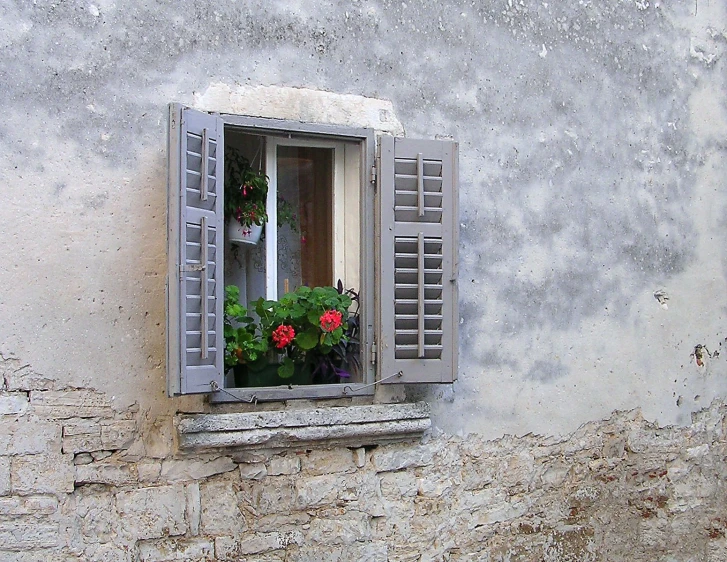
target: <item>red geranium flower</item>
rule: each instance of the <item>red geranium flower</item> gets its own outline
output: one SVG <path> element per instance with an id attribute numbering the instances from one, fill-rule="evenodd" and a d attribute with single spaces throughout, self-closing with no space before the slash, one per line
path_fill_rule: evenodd
<path id="1" fill-rule="evenodd" d="M 321 329 L 325 332 L 332 332 L 341 326 L 342 320 L 342 313 L 338 311 L 334 310 L 328 310 L 320 317 L 320 321 Z"/>
<path id="2" fill-rule="evenodd" d="M 272 335 L 272 339 L 275 344 L 276 348 L 280 349 L 284 348 L 292 342 L 295 336 L 295 332 L 293 327 L 288 325 L 281 325 L 273 331 Z"/>

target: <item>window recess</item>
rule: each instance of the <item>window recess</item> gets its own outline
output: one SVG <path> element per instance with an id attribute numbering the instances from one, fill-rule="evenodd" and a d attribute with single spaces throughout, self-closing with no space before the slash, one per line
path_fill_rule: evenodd
<path id="1" fill-rule="evenodd" d="M 374 131 L 232 115 L 208 114 L 174 104 L 170 105 L 168 215 L 168 394 L 210 393 L 214 401 L 249 401 L 356 396 L 373 393 L 376 383 L 452 382 L 456 375 L 457 144 L 447 141 L 417 141 L 381 136 L 377 156 Z M 260 297 L 273 301 L 300 286 L 336 285 L 337 280 L 360 294 L 360 368 L 355 377 L 332 384 L 283 384 L 265 387 L 236 388 L 230 374 L 224 372 L 223 303 L 225 285 L 237 285 L 244 306 Z M 262 241 L 256 246 L 231 245 L 227 238 L 223 211 L 225 156 L 233 147 L 269 178 L 266 208 L 268 219 Z M 281 197 L 287 205 L 278 217 Z"/>

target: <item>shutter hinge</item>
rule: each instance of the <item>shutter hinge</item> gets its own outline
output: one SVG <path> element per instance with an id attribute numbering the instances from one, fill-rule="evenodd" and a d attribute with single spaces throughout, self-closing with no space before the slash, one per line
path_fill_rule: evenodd
<path id="1" fill-rule="evenodd" d="M 376 343 L 375 339 L 372 343 L 371 348 L 371 364 L 375 366 L 377 359 L 377 350 Z"/>
<path id="2" fill-rule="evenodd" d="M 376 165 L 372 165 L 370 173 L 370 182 L 375 186 L 377 178 L 377 170 Z"/>
<path id="3" fill-rule="evenodd" d="M 180 272 L 192 272 L 203 271 L 206 269 L 206 265 L 200 264 L 188 264 L 184 265 L 181 265 L 179 269 L 180 269 Z"/>

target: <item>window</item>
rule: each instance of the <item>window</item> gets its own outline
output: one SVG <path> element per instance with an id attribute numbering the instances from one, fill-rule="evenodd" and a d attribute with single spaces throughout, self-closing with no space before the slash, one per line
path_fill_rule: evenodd
<path id="1" fill-rule="evenodd" d="M 297 123 L 235 115 L 206 114 L 174 104 L 170 105 L 168 213 L 168 394 L 213 393 L 213 400 L 272 400 L 360 395 L 373 392 L 373 383 L 452 382 L 456 376 L 457 318 L 456 265 L 457 243 L 457 144 L 450 141 L 420 141 L 382 136 L 377 140 L 372 130 Z M 299 285 L 333 284 L 337 278 L 361 293 L 361 374 L 359 380 L 325 385 L 288 385 L 264 388 L 234 388 L 227 386 L 223 365 L 222 306 L 225 284 L 232 282 L 243 288 L 245 302 L 263 295 L 271 300 Z M 305 243 L 288 228 L 268 228 L 263 247 L 253 250 L 262 266 L 253 272 L 250 251 L 239 261 L 249 265 L 231 269 L 223 215 L 224 158 L 226 142 L 265 160 L 265 172 L 270 178 L 267 207 L 271 224 L 276 224 L 276 199 L 279 193 L 295 205 L 298 229 Z M 223 263 L 228 262 L 226 279 Z"/>

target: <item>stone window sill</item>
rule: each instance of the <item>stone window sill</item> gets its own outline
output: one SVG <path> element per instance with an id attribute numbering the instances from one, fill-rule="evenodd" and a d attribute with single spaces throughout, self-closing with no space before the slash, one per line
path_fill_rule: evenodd
<path id="1" fill-rule="evenodd" d="M 180 450 L 200 450 L 225 448 L 248 449 L 274 449 L 313 446 L 342 446 L 357 447 L 419 439 L 431 425 L 428 404 L 424 403 L 409 404 L 385 404 L 246 413 L 184 415 L 176 417 Z"/>

